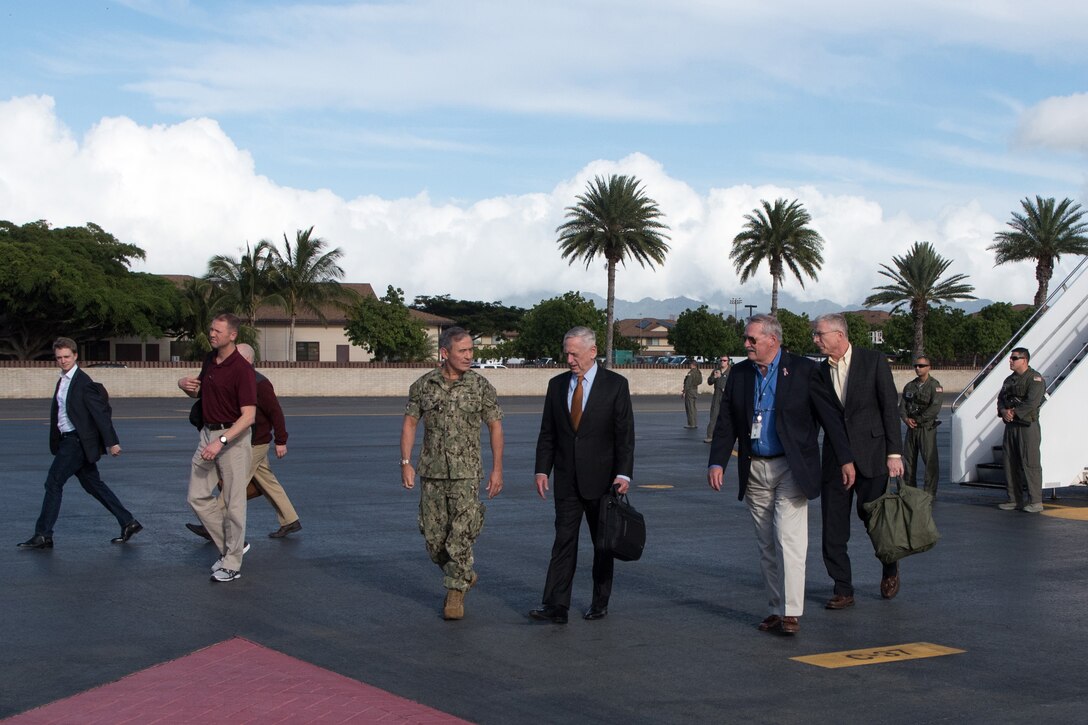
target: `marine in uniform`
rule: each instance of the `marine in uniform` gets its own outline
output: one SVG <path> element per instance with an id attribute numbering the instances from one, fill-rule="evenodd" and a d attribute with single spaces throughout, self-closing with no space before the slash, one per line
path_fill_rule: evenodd
<path id="1" fill-rule="evenodd" d="M 477 582 L 472 547 L 483 526 L 485 509 L 479 495 L 480 481 L 483 475 L 480 438 L 480 425 L 488 426 L 492 454 L 492 467 L 487 486 L 488 497 L 492 498 L 502 490 L 503 432 L 501 422 L 503 414 L 497 403 L 495 389 L 488 380 L 470 369 L 473 355 L 472 337 L 464 330 L 455 326 L 443 332 L 439 345 L 443 361 L 440 367 L 422 376 L 410 388 L 401 434 L 401 458 L 402 484 L 407 490 L 414 487 L 416 470 L 410 462 L 418 423 L 422 419 L 424 426 L 423 448 L 418 462 L 421 490 L 419 509 L 419 527 L 431 559 L 444 573 L 443 584 L 447 591 L 442 613 L 445 619 L 461 619 L 464 614 L 464 594 Z"/>
<path id="2" fill-rule="evenodd" d="M 696 401 L 698 394 L 698 386 L 702 383 L 703 377 L 696 362 L 693 359 L 690 363 L 690 368 L 683 382 L 683 393 L 687 422 L 685 428 L 692 429 L 697 428 L 697 418 Z"/>
<path id="3" fill-rule="evenodd" d="M 904 466 L 903 482 L 915 488 L 919 453 L 925 469 L 924 481 L 925 491 L 935 498 L 939 479 L 939 462 L 936 444 L 936 427 L 941 423 L 938 419 L 942 404 L 943 389 L 939 381 L 930 375 L 931 364 L 927 357 L 921 355 L 915 360 L 914 367 L 917 377 L 907 383 L 904 387 L 899 407 L 900 416 L 907 426 L 904 442 L 903 462 Z"/>
<path id="4" fill-rule="evenodd" d="M 1021 509 L 1026 512 L 1037 513 L 1042 511 L 1041 432 L 1039 422 L 1039 410 L 1046 392 L 1045 382 L 1041 374 L 1029 366 L 1030 354 L 1026 348 L 1014 348 L 1010 355 L 1010 368 L 1012 372 L 1004 381 L 998 396 L 998 415 L 1005 424 L 1003 443 L 1004 457 L 1004 470 L 1007 484 L 1008 500 L 998 506 L 1004 510 Z M 1025 502 L 1025 487 L 1027 491 L 1027 502 Z"/>
<path id="5" fill-rule="evenodd" d="M 707 384 L 713 388 L 713 394 L 710 412 L 710 417 L 704 442 L 711 443 L 716 422 L 719 414 L 722 397 L 732 365 L 730 358 L 726 356 L 720 356 L 719 366 L 708 375 Z"/>

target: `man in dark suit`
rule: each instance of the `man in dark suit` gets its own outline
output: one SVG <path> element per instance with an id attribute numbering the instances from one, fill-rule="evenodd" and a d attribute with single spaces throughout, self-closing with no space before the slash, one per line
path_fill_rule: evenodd
<path id="1" fill-rule="evenodd" d="M 851 348 L 846 320 L 842 314 L 834 313 L 817 316 L 813 336 L 817 347 L 829 357 L 818 367 L 823 383 L 834 395 L 842 412 L 857 473 L 854 486 L 845 486 L 835 475 L 839 462 L 836 452 L 824 444 L 822 508 L 823 530 L 823 556 L 828 573 L 834 581 L 833 595 L 825 607 L 836 611 L 854 605 L 854 591 L 847 545 L 850 536 L 851 504 L 855 496 L 858 516 L 864 522 L 869 518 L 862 505 L 878 498 L 885 492 L 888 478 L 902 476 L 903 468 L 897 394 L 889 364 L 880 352 L 863 348 Z M 893 598 L 899 591 L 899 569 L 897 563 L 883 565 L 880 589 L 883 599 Z"/>
<path id="2" fill-rule="evenodd" d="M 141 530 L 141 526 L 100 477 L 96 463 L 107 448 L 112 456 L 120 456 L 121 449 L 105 399 L 97 386 L 77 365 L 77 345 L 72 339 L 60 337 L 53 344 L 54 357 L 62 373 L 52 401 L 50 420 L 50 451 L 55 456 L 45 483 L 45 492 L 41 512 L 36 524 L 34 536 L 17 546 L 24 549 L 53 549 L 53 528 L 60 511 L 63 486 L 71 476 L 75 475 L 84 489 L 115 516 L 121 528 L 121 535 L 113 539 L 112 543 L 124 543 Z"/>
<path id="3" fill-rule="evenodd" d="M 724 471 L 734 446 L 738 444 L 739 498 L 746 501 L 754 522 L 770 614 L 759 625 L 759 630 L 793 634 L 799 631 L 799 618 L 803 612 L 808 535 L 808 502 L 821 494 L 821 474 L 818 437 L 820 424 L 842 463 L 840 470 L 842 484 L 853 484 L 854 472 L 843 422 L 829 390 L 820 382 L 815 361 L 781 351 L 781 324 L 772 315 L 754 315 L 746 325 L 744 342 L 748 359 L 734 367 L 723 389 L 720 411 L 713 434 L 708 469 L 708 484 L 716 491 L 722 488 Z"/>
<path id="4" fill-rule="evenodd" d="M 612 586 L 614 558 L 597 550 L 599 512 L 602 499 L 613 485 L 619 493 L 626 493 L 633 472 L 634 424 L 628 383 L 625 377 L 596 365 L 597 346 L 593 331 L 585 327 L 574 327 L 564 336 L 563 350 L 570 371 L 552 378 L 548 387 L 537 445 L 535 482 L 540 498 L 546 498 L 550 473 L 554 473 L 555 537 L 541 607 L 530 611 L 530 618 L 558 623 L 567 622 L 582 517 L 586 518 L 595 550 L 592 570 L 593 590 L 591 605 L 584 615 L 586 620 L 597 620 L 606 616 Z"/>

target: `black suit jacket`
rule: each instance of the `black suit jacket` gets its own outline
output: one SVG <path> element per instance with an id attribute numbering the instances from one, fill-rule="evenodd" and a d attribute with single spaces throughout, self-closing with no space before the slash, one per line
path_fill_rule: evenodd
<path id="1" fill-rule="evenodd" d="M 873 350 L 854 347 L 851 354 L 851 363 L 848 374 L 845 407 L 835 394 L 828 361 L 820 362 L 819 371 L 822 382 L 830 392 L 836 405 L 843 416 L 858 477 L 879 478 L 887 475 L 887 455 L 901 454 L 902 450 L 898 412 L 898 397 L 890 367 L 883 354 Z M 825 440 L 823 468 L 825 480 L 833 480 L 840 465 L 834 451 L 829 451 Z"/>
<path id="2" fill-rule="evenodd" d="M 89 376 L 78 366 L 69 387 L 66 399 L 66 413 L 76 430 L 87 460 L 92 463 L 98 461 L 107 448 L 118 444 L 119 440 L 112 423 L 105 401 Z M 59 379 L 51 402 L 50 449 L 54 456 L 59 452 L 60 432 L 57 427 L 58 415 L 56 396 L 60 383 Z"/>
<path id="3" fill-rule="evenodd" d="M 573 431 L 566 399 L 573 373 L 567 372 L 556 376 L 549 381 L 537 444 L 535 469 L 537 473 L 554 474 L 554 494 L 556 498 L 574 498 L 596 499 L 605 495 L 617 475 L 632 477 L 634 450 L 634 424 L 628 381 L 621 375 L 598 366 L 590 394 L 585 401 L 578 431 Z"/>
<path id="4" fill-rule="evenodd" d="M 782 351 L 776 379 L 775 412 L 775 429 L 782 444 L 791 473 L 808 498 L 815 499 L 821 492 L 819 433 L 821 424 L 825 432 L 825 441 L 830 443 L 845 463 L 851 460 L 846 432 L 833 398 L 821 381 L 814 361 Z M 725 468 L 731 456 L 734 443 L 738 444 L 739 498 L 743 499 L 749 477 L 751 458 L 751 426 L 754 419 L 756 368 L 754 361 L 747 360 L 734 366 L 722 394 L 721 405 L 712 440 L 709 464 Z"/>

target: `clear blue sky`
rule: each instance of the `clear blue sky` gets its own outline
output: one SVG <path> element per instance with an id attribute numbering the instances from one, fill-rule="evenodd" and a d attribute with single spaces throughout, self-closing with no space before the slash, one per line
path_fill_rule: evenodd
<path id="1" fill-rule="evenodd" d="M 674 252 L 662 270 L 621 272 L 621 297 L 731 294 L 736 278 L 724 256 L 744 217 L 762 198 L 801 198 L 828 243 L 828 265 L 818 284 L 786 284 L 791 293 L 857 302 L 878 282 L 874 270 L 917 239 L 933 241 L 988 296 L 1031 297 L 1030 268 L 994 269 L 986 246 L 1026 195 L 1085 198 L 1088 142 L 1088 5 L 1073 2 L 895 3 L 569 1 L 229 2 L 45 0 L 0 5 L 5 39 L 0 50 L 0 219 L 98 224 L 148 250 L 148 270 L 200 273 L 207 255 L 309 226 L 348 252 L 350 278 L 423 292 L 497 297 L 530 291 L 603 290 L 603 274 L 554 259 L 554 228 L 587 179 L 598 173 L 636 173 L 669 216 Z M 507 271 L 525 258 L 548 260 L 522 276 Z M 450 266 L 467 254 L 477 261 L 449 277 Z"/>

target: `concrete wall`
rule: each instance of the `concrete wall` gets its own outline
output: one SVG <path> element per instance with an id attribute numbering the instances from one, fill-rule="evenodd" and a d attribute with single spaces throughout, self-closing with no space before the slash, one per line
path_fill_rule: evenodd
<path id="1" fill-rule="evenodd" d="M 427 368 L 313 367 L 281 367 L 259 368 L 272 380 L 279 396 L 350 397 L 404 397 L 411 383 L 426 372 Z M 93 368 L 86 370 L 94 379 L 104 384 L 112 397 L 163 397 L 184 396 L 175 384 L 180 377 L 198 374 L 199 368 L 181 365 L 167 367 Z M 54 389 L 58 373 L 56 367 L 0 367 L 0 398 L 48 398 Z M 549 379 L 563 370 L 557 368 L 543 369 L 483 369 L 478 371 L 494 384 L 500 396 L 535 396 L 544 394 Z M 637 368 L 618 370 L 630 380 L 633 395 L 679 395 L 686 369 Z M 947 393 L 957 393 L 975 376 L 976 370 L 934 371 Z M 897 390 L 914 377 L 911 370 L 894 371 Z M 703 383 L 700 394 L 709 395 L 710 387 Z"/>

